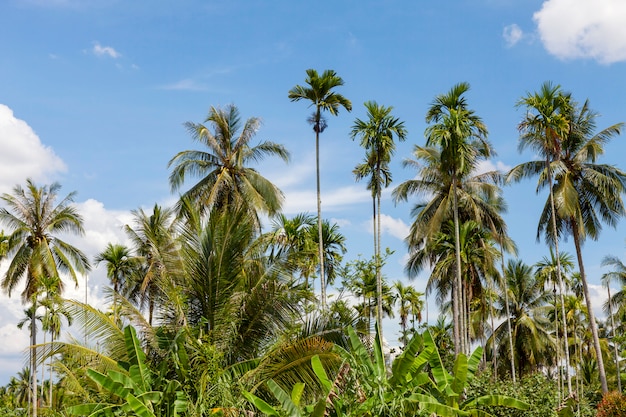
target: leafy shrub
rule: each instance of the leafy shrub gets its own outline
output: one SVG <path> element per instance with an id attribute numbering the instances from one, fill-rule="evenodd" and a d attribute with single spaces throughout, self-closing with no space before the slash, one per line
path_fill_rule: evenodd
<path id="1" fill-rule="evenodd" d="M 622 417 L 626 416 L 626 396 L 618 392 L 614 391 L 606 394 L 602 399 L 598 405 L 597 412 L 597 417 Z"/>

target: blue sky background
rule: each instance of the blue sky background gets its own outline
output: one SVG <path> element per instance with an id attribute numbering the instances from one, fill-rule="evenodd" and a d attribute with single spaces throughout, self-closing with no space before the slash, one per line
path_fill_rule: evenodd
<path id="1" fill-rule="evenodd" d="M 514 106 L 519 98 L 549 80 L 559 84 L 581 102 L 588 98 L 593 109 L 601 113 L 599 128 L 625 120 L 626 3 L 619 0 L 573 0 L 335 1 L 236 1 L 6 0 L 0 6 L 0 190 L 7 192 L 30 176 L 40 184 L 60 181 L 63 193 L 78 191 L 76 201 L 86 221 L 87 236 L 71 240 L 92 258 L 110 242 L 126 242 L 120 227 L 129 222 L 132 209 L 172 204 L 176 197 L 169 192 L 167 161 L 179 151 L 196 147 L 183 128 L 184 121 L 203 122 L 210 106 L 238 105 L 243 119 L 256 115 L 264 120 L 256 139 L 282 143 L 293 153 L 290 165 L 269 159 L 257 168 L 286 193 L 285 213 L 315 212 L 314 135 L 306 120 L 311 111 L 305 103 L 290 103 L 287 90 L 304 82 L 306 68 L 334 69 L 346 82 L 338 91 L 353 102 L 353 112 L 330 118 L 321 140 L 323 216 L 337 221 L 347 238 L 348 259 L 371 255 L 371 199 L 364 183 L 355 183 L 351 170 L 363 159 L 364 152 L 348 135 L 355 118 L 365 118 L 363 103 L 369 99 L 394 108 L 394 114 L 405 122 L 410 136 L 399 146 L 392 167 L 394 186 L 416 174 L 401 168 L 401 160 L 409 156 L 414 145 L 424 143 L 425 112 L 432 99 L 462 80 L 472 84 L 467 100 L 488 126 L 497 154 L 490 166 L 504 170 L 536 156 L 517 153 L 517 125 L 524 113 Z M 506 188 L 508 227 L 524 261 L 532 265 L 548 253 L 545 244 L 535 242 L 537 220 L 546 195 L 536 196 L 534 180 Z M 18 294 L 0 296 L 0 385 L 25 365 L 24 349 L 28 344 L 27 333 L 16 328 L 23 311 Z M 384 271 L 390 281 L 402 279 L 406 248 L 403 242 L 411 222 L 411 202 L 394 206 L 387 192 L 383 206 L 385 231 L 382 244 L 395 250 Z M 584 257 L 598 307 L 605 293 L 599 285 L 601 257 L 611 254 L 623 257 L 626 233 L 623 220 L 616 230 L 605 229 L 598 242 L 586 242 Z M 107 282 L 103 267 L 89 274 L 89 301 L 103 306 L 102 288 Z M 625 138 L 620 136 L 609 145 L 603 162 L 624 166 Z M 388 319 L 386 338 L 396 344 L 397 319 Z M 67 297 L 84 298 L 84 280 L 78 290 L 68 286 Z M 420 290 L 425 286 L 426 274 L 412 282 Z M 562 249 L 574 253 L 572 242 L 566 242 Z M 430 302 L 429 315 L 434 319 L 436 306 Z"/>

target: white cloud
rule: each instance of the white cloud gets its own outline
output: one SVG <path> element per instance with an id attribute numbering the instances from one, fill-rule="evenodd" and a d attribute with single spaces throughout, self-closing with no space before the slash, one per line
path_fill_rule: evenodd
<path id="1" fill-rule="evenodd" d="M 516 24 L 512 24 L 507 26 L 503 30 L 503 37 L 506 43 L 507 47 L 512 47 L 515 45 L 523 38 L 524 34 L 520 27 Z"/>
<path id="2" fill-rule="evenodd" d="M 371 193 L 367 190 L 360 186 L 346 186 L 326 191 L 322 191 L 322 210 L 324 216 L 324 212 L 340 210 L 351 205 L 371 201 Z M 309 190 L 299 190 L 284 190 L 285 194 L 285 202 L 283 208 L 284 214 L 295 214 L 303 212 L 317 213 L 316 198 L 316 193 L 313 189 Z"/>
<path id="3" fill-rule="evenodd" d="M 626 3 L 622 0 L 548 0 L 543 3 L 542 8 L 533 15 L 541 40 L 547 51 L 561 59 L 590 58 L 606 64 L 626 60 Z"/>
<path id="4" fill-rule="evenodd" d="M 66 172 L 66 164 L 56 155 L 52 149 L 42 144 L 38 136 L 26 122 L 15 117 L 12 110 L 5 105 L 0 104 L 0 193 L 10 192 L 14 185 L 22 182 L 29 177 L 36 181 L 44 180 L 60 172 Z"/>
<path id="5" fill-rule="evenodd" d="M 121 55 L 121 54 L 112 47 L 108 46 L 102 46 L 99 42 L 95 42 L 92 51 L 96 56 L 102 57 L 107 56 L 116 59 L 122 56 Z"/>
<path id="6" fill-rule="evenodd" d="M 410 227 L 401 219 L 394 218 L 385 214 L 381 214 L 380 218 L 381 224 L 381 231 L 397 238 L 403 240 L 409 235 Z"/>
<path id="7" fill-rule="evenodd" d="M 496 171 L 503 172 L 508 172 L 513 168 L 501 161 L 496 161 L 488 160 L 484 160 L 480 161 L 476 169 L 475 175 L 482 174 L 488 172 Z"/>

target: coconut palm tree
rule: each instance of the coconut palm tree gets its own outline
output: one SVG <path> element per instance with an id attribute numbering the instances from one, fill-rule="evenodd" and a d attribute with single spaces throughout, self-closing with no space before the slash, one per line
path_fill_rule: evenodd
<path id="1" fill-rule="evenodd" d="M 416 147 L 415 154 L 428 164 L 420 170 L 421 179 L 408 181 L 393 190 L 397 199 L 405 199 L 409 193 L 420 192 L 432 192 L 437 190 L 437 194 L 429 204 L 421 207 L 416 229 L 422 228 L 422 235 L 436 233 L 444 222 L 452 217 L 455 227 L 455 239 L 458 244 L 459 214 L 459 202 L 464 200 L 460 194 L 464 180 L 473 174 L 479 162 L 488 158 L 494 153 L 487 139 L 487 129 L 479 116 L 469 108 L 465 94 L 469 89 L 469 83 L 458 83 L 447 93 L 436 97 L 427 111 L 426 122 L 430 124 L 425 131 L 426 139 L 426 148 Z M 456 353 L 468 351 L 469 347 L 461 335 L 461 328 L 466 328 L 461 321 L 462 278 L 461 273 L 460 249 L 457 243 L 456 248 L 457 257 L 456 262 L 457 266 L 452 291 L 453 317 L 453 331 Z M 420 167 L 415 161 L 404 164 Z M 475 212 L 479 217 L 486 217 L 483 213 Z"/>
<path id="2" fill-rule="evenodd" d="M 84 274 L 91 268 L 85 255 L 78 249 L 59 238 L 58 233 L 69 233 L 80 235 L 84 233 L 82 217 L 72 205 L 74 193 L 70 194 L 57 203 L 56 201 L 61 185 L 56 183 L 39 187 L 30 179 L 26 180 L 26 190 L 19 185 L 14 187 L 13 194 L 3 194 L 1 198 L 4 202 L 7 208 L 0 208 L 0 223 L 6 225 L 11 232 L 8 240 L 6 256 L 11 258 L 7 271 L 0 284 L 9 296 L 21 281 L 26 281 L 22 296 L 22 302 L 32 302 L 33 322 L 37 309 L 37 295 L 40 289 L 42 280 L 46 277 L 58 277 L 62 273 L 68 276 L 77 284 L 77 273 Z M 33 412 L 36 417 L 37 394 L 36 365 L 36 332 L 34 326 L 31 335 L 31 371 L 33 382 Z M 59 281 L 59 294 L 63 289 L 63 282 Z"/>
<path id="3" fill-rule="evenodd" d="M 391 114 L 393 107 L 386 107 L 373 101 L 365 102 L 368 120 L 356 119 L 350 134 L 353 140 L 360 136 L 362 146 L 366 151 L 366 158 L 364 163 L 358 165 L 353 172 L 358 180 L 369 177 L 367 188 L 372 192 L 373 213 L 374 251 L 376 258 L 380 261 L 381 241 L 381 198 L 383 188 L 387 188 L 392 180 L 389 163 L 395 151 L 395 145 L 394 138 L 400 141 L 405 141 L 407 132 L 403 122 Z M 379 263 L 376 264 L 378 307 L 376 316 L 381 346 L 383 342 L 382 309 L 382 288 L 381 267 Z"/>
<path id="4" fill-rule="evenodd" d="M 614 228 L 625 210 L 621 195 L 626 189 L 626 172 L 610 165 L 598 164 L 597 160 L 604 152 L 604 147 L 612 138 L 620 133 L 623 123 L 615 124 L 596 133 L 596 119 L 598 114 L 590 109 L 587 101 L 582 105 L 571 104 L 564 109 L 568 127 L 562 139 L 552 162 L 546 166 L 546 170 L 554 173 L 554 184 L 542 182 L 540 186 L 549 186 L 553 200 L 558 202 L 558 210 L 552 210 L 548 202 L 544 207 L 539 223 L 538 234 L 546 231 L 546 239 L 556 242 L 559 236 L 568 235 L 573 236 L 582 287 L 589 315 L 589 324 L 598 363 L 599 378 L 603 392 L 608 392 L 608 388 L 597 327 L 590 297 L 582 255 L 582 244 L 587 237 L 597 241 L 604 222 Z M 553 223 L 553 231 L 549 233 L 546 226 Z"/>
<path id="5" fill-rule="evenodd" d="M 316 109 L 308 120 L 312 125 L 315 133 L 317 210 L 319 248 L 318 246 L 321 293 L 321 300 L 322 310 L 326 309 L 326 290 L 323 242 L 321 200 L 319 154 L 319 136 L 328 125 L 321 112 L 327 112 L 336 117 L 341 107 L 349 112 L 352 108 L 351 101 L 333 90 L 343 85 L 345 81 L 332 70 L 325 70 L 321 75 L 314 69 L 307 69 L 306 86 L 297 85 L 289 91 L 288 96 L 292 102 L 303 100 L 308 101 Z"/>
<path id="6" fill-rule="evenodd" d="M 125 284 L 126 288 L 123 292 L 128 294 L 129 299 L 138 301 L 141 307 L 148 306 L 149 323 L 152 324 L 155 307 L 164 287 L 174 280 L 173 276 L 181 271 L 178 247 L 175 237 L 176 233 L 175 229 L 174 212 L 173 208 L 164 208 L 155 204 L 152 213 L 148 214 L 142 208 L 131 211 L 134 218 L 133 226 L 126 225 L 125 230 L 134 246 L 134 251 L 139 255 L 134 261 L 141 264 L 134 273 L 134 279 Z"/>
<path id="7" fill-rule="evenodd" d="M 107 263 L 106 264 L 107 275 L 113 287 L 113 307 L 114 317 L 117 317 L 117 294 L 123 289 L 125 292 L 129 287 L 133 278 L 133 274 L 137 272 L 137 268 L 140 266 L 139 259 L 132 255 L 130 248 L 120 244 L 108 243 L 104 251 L 101 252 L 93 259 L 96 266 L 103 262 Z"/>
<path id="8" fill-rule="evenodd" d="M 213 208 L 222 208 L 236 201 L 240 204 L 245 204 L 254 215 L 259 211 L 271 216 L 281 210 L 283 199 L 283 193 L 249 164 L 260 161 L 267 156 L 277 156 L 285 161 L 289 161 L 289 152 L 281 145 L 267 140 L 255 146 L 250 145 L 261 124 L 260 119 L 254 117 L 247 120 L 242 127 L 239 112 L 236 106 L 230 105 L 224 108 L 211 107 L 204 123 L 185 122 L 185 126 L 193 139 L 204 146 L 207 150 L 186 150 L 178 153 L 168 162 L 168 167 L 173 167 L 168 180 L 172 191 L 180 190 L 188 176 L 200 177 L 199 181 L 183 194 L 183 198 L 187 198 L 200 203 L 207 213 Z"/>
<path id="9" fill-rule="evenodd" d="M 549 209 L 553 214 L 556 210 L 554 193 L 552 188 L 553 176 L 552 162 L 558 159 L 563 141 L 569 131 L 568 115 L 571 107 L 571 95 L 563 91 L 560 86 L 546 81 L 541 87 L 539 92 L 529 93 L 515 104 L 526 109 L 526 115 L 518 127 L 520 133 L 519 152 L 529 147 L 544 159 L 542 160 L 534 160 L 520 164 L 512 169 L 507 175 L 506 181 L 520 181 L 522 178 L 539 175 L 537 191 L 547 185 L 549 189 Z M 557 263 L 557 274 L 559 286 L 563 287 L 561 272 L 557 230 L 556 221 L 551 221 L 550 227 L 555 256 Z M 571 379 L 568 372 L 568 394 L 572 393 Z M 569 364 L 569 348 L 565 349 L 566 357 L 566 363 Z M 566 325 L 564 326 L 564 341 L 568 341 Z M 564 305 L 562 296 L 560 304 Z"/>
<path id="10" fill-rule="evenodd" d="M 498 197 L 501 191 L 498 185 L 500 174 L 496 172 L 466 175 L 455 186 L 449 171 L 445 170 L 441 162 L 443 153 L 438 147 L 426 147 L 414 146 L 414 159 L 405 159 L 404 166 L 415 168 L 418 173 L 416 178 L 404 182 L 395 188 L 393 194 L 395 201 L 407 200 L 408 196 L 414 194 L 428 195 L 430 200 L 416 204 L 413 210 L 414 218 L 407 241 L 409 247 L 410 255 L 406 270 L 410 278 L 415 276 L 431 261 L 435 261 L 422 249 L 436 238 L 446 223 L 453 220 L 454 196 L 458 196 L 458 209 L 461 222 L 472 220 L 480 224 L 492 234 L 506 234 L 506 228 L 500 213 L 503 208 Z M 456 262 L 456 245 L 453 261 Z M 461 314 L 464 309 L 459 306 Z M 453 281 L 448 289 L 452 289 Z M 456 235 L 453 229 L 452 236 Z"/>
<path id="11" fill-rule="evenodd" d="M 425 132 L 427 146 L 439 146 L 441 150 L 441 169 L 448 173 L 451 179 L 453 207 L 452 209 L 455 227 L 456 275 L 453 285 L 453 295 L 452 299 L 455 342 L 457 352 L 469 352 L 469 347 L 465 345 L 460 333 L 461 320 L 462 278 L 459 239 L 459 211 L 457 190 L 460 182 L 472 172 L 479 160 L 490 157 L 492 153 L 491 146 L 487 140 L 487 129 L 480 117 L 475 114 L 468 106 L 467 101 L 464 95 L 470 88 L 469 83 L 460 83 L 452 87 L 448 93 L 437 96 L 431 104 L 426 114 L 426 122 L 430 124 Z"/>
<path id="12" fill-rule="evenodd" d="M 400 319 L 401 335 L 399 340 L 404 348 L 409 340 L 408 319 L 411 314 L 421 322 L 421 311 L 423 307 L 422 293 L 416 291 L 414 287 L 410 285 L 404 285 L 400 280 L 393 282 L 393 288 L 395 299 L 398 305 L 398 314 Z M 412 333 L 415 331 L 415 323 L 413 323 Z"/>
<path id="13" fill-rule="evenodd" d="M 513 330 L 514 348 L 514 355 L 519 376 L 533 371 L 541 367 L 553 364 L 555 341 L 550 332 L 550 324 L 547 317 L 549 294 L 544 288 L 542 283 L 536 279 L 532 267 L 518 260 L 509 260 L 505 272 L 505 285 L 498 294 L 498 298 L 494 304 L 496 315 L 501 318 L 505 318 L 506 314 L 504 291 L 508 292 L 509 309 L 511 313 L 511 325 Z M 498 357 L 507 357 L 508 353 L 507 323 L 503 322 L 496 329 L 487 342 L 489 349 L 498 349 Z"/>

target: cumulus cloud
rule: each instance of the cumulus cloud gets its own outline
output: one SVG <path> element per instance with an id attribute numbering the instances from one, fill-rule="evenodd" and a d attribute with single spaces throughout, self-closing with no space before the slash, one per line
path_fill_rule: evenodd
<path id="1" fill-rule="evenodd" d="M 112 47 L 110 46 L 102 46 L 99 42 L 95 42 L 92 51 L 96 56 L 101 57 L 108 57 L 116 59 L 122 56 L 121 55 L 121 54 Z"/>
<path id="2" fill-rule="evenodd" d="M 574 59 L 579 58 L 594 59 L 601 63 L 607 64 L 626 60 L 626 3 L 622 0 L 548 0 L 543 3 L 542 8 L 534 14 L 533 18 L 537 25 L 540 38 L 547 51 L 561 59 Z"/>
<path id="3" fill-rule="evenodd" d="M 0 103 L 0 193 L 9 192 L 15 184 L 23 183 L 25 178 L 29 177 L 36 181 L 40 181 L 52 177 L 61 172 L 65 172 L 67 168 L 65 164 L 54 152 L 51 148 L 44 145 L 34 131 L 26 122 L 15 117 L 13 111 L 7 106 Z"/>
<path id="4" fill-rule="evenodd" d="M 476 169 L 475 175 L 482 174 L 488 172 L 497 171 L 502 172 L 506 172 L 510 171 L 512 167 L 508 165 L 501 161 L 484 160 L 480 161 Z"/>
<path id="5" fill-rule="evenodd" d="M 503 30 L 503 37 L 506 43 L 507 47 L 512 47 L 515 45 L 523 38 L 524 34 L 521 28 L 516 24 L 512 24 L 507 26 Z"/>

